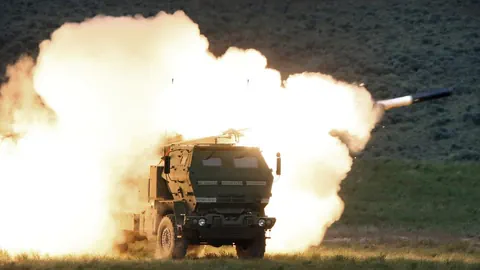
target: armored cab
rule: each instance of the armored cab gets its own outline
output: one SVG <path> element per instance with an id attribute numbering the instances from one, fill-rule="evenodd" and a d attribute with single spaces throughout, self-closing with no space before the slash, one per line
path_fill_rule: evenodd
<path id="1" fill-rule="evenodd" d="M 156 248 L 155 252 L 157 258 L 183 258 L 189 246 L 202 245 L 211 245 L 217 247 L 234 244 L 239 258 L 260 258 L 264 256 L 266 240 L 266 232 L 275 225 L 276 219 L 265 215 L 265 208 L 269 202 L 274 175 L 264 159 L 259 148 L 253 147 L 239 146 L 234 143 L 223 143 L 219 141 L 226 138 L 217 136 L 194 141 L 185 141 L 169 144 L 163 148 L 163 157 L 160 164 L 150 166 L 150 178 L 143 184 L 144 190 L 140 190 L 142 199 L 151 205 L 144 213 L 137 215 L 138 225 L 133 227 L 135 231 L 154 241 Z M 278 155 L 277 174 L 280 174 L 280 159 Z"/>

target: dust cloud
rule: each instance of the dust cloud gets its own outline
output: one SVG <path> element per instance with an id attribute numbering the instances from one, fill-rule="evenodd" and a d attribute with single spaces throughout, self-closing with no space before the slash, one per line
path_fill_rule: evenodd
<path id="1" fill-rule="evenodd" d="M 379 117 L 369 93 L 365 88 L 337 81 L 327 75 L 312 73 L 296 74 L 289 77 L 283 86 L 279 71 L 267 68 L 267 59 L 257 51 L 231 48 L 218 59 L 209 52 L 207 38 L 201 35 L 198 26 L 182 12 L 171 14 L 161 12 L 152 18 L 98 16 L 79 23 L 66 23 L 40 44 L 40 52 L 36 61 L 25 56 L 8 69 L 9 81 L 0 89 L 0 135 L 4 138 L 0 143 L 0 211 L 9 221 L 0 223 L 0 248 L 12 252 L 34 251 L 56 255 L 78 253 L 109 253 L 112 242 L 120 234 L 114 215 L 121 211 L 134 212 L 146 205 L 136 197 L 135 179 L 148 177 L 148 166 L 158 162 L 157 147 L 164 139 L 165 132 L 177 132 L 188 138 L 213 135 L 231 128 L 249 128 L 242 144 L 261 146 L 270 165 L 274 167 L 276 151 L 283 155 L 283 175 L 275 185 L 267 213 L 278 219 L 267 247 L 268 252 L 293 252 L 321 242 L 325 231 L 343 213 L 343 203 L 337 194 L 340 183 L 349 172 L 352 162 L 349 151 L 362 149 L 368 141 L 371 131 Z M 350 134 L 349 147 L 331 134 L 332 130 Z"/>

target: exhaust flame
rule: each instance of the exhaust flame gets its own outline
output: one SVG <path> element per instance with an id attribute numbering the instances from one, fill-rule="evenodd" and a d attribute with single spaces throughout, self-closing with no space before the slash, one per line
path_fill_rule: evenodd
<path id="1" fill-rule="evenodd" d="M 281 151 L 283 159 L 283 174 L 274 187 L 267 214 L 278 218 L 267 248 L 271 252 L 286 252 L 299 251 L 321 242 L 327 226 L 340 218 L 344 205 L 337 194 L 340 183 L 349 171 L 352 161 L 349 152 L 363 149 L 380 114 L 373 109 L 373 102 L 367 90 L 361 87 L 339 82 L 328 76 L 311 73 L 290 76 L 283 87 L 278 71 L 266 68 L 267 59 L 257 51 L 231 48 L 218 59 L 208 51 L 208 42 L 199 29 L 182 11 L 172 15 L 161 12 L 154 18 L 98 16 L 78 24 L 65 24 L 54 32 L 50 39 L 40 44 L 40 53 L 34 66 L 32 59 L 23 58 L 8 70 L 9 82 L 1 87 L 0 106 L 0 132 L 5 138 L 0 144 L 0 211 L 8 222 L 0 223 L 0 248 L 14 253 L 32 250 L 52 254 L 108 252 L 120 231 L 113 215 L 120 211 L 137 211 L 146 205 L 136 198 L 135 179 L 148 177 L 148 165 L 158 163 L 157 147 L 162 141 L 165 130 L 178 132 L 188 138 L 213 135 L 230 128 L 251 128 L 241 143 L 261 146 L 270 165 L 274 168 L 276 151 Z M 349 134 L 348 146 L 332 135 L 332 131 Z M 20 132 L 24 137 L 9 136 Z"/>

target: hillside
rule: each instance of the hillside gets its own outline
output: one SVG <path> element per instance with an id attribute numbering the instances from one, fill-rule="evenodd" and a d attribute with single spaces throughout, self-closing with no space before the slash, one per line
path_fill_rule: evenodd
<path id="1" fill-rule="evenodd" d="M 480 232 L 480 212 L 478 208 L 478 188 L 480 184 L 478 180 L 480 169 L 475 163 L 439 161 L 434 162 L 430 161 L 426 162 L 387 160 L 378 159 L 374 161 L 360 161 L 355 164 L 346 180 L 342 182 L 342 187 L 339 193 L 345 203 L 345 209 L 341 219 L 332 226 L 327 233 L 328 237 L 334 237 L 338 234 L 345 236 L 350 235 L 367 236 L 372 239 L 382 238 L 390 238 L 396 235 L 429 237 L 441 241 L 449 241 L 454 238 L 461 239 L 471 238 L 478 243 Z"/>
<path id="2" fill-rule="evenodd" d="M 389 112 L 383 120 L 363 156 L 368 157 L 386 157 L 416 159 L 480 160 L 478 134 L 480 134 L 479 78 L 480 68 L 480 2 L 476 0 L 452 1 L 441 0 L 379 1 L 352 0 L 298 1 L 251 0 L 245 1 L 182 0 L 174 1 L 143 0 L 139 1 L 49 0 L 2 0 L 0 22 L 0 73 L 4 75 L 5 65 L 13 62 L 23 53 L 35 55 L 40 41 L 47 38 L 58 27 L 65 22 L 78 21 L 98 14 L 115 15 L 129 15 L 142 14 L 150 17 L 162 10 L 171 11 L 182 9 L 200 26 L 201 31 L 210 41 L 211 50 L 217 55 L 222 53 L 230 46 L 257 49 L 267 56 L 270 67 L 280 70 L 285 77 L 292 73 L 307 71 L 327 73 L 339 79 L 351 82 L 363 82 L 376 98 L 380 99 L 408 94 L 430 88 L 456 86 L 457 90 L 454 97 L 445 100 L 422 104 Z"/>

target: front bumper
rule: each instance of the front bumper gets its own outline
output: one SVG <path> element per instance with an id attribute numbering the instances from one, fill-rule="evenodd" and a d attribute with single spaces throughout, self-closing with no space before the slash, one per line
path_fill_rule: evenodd
<path id="1" fill-rule="evenodd" d="M 256 228 L 268 230 L 274 226 L 276 222 L 276 218 L 259 216 L 251 215 L 241 215 L 234 217 L 226 217 L 222 215 L 216 214 L 209 214 L 202 216 L 187 216 L 185 219 L 184 227 L 189 228 L 228 228 Z"/>
<path id="2" fill-rule="evenodd" d="M 276 219 L 271 217 L 248 215 L 241 215 L 229 218 L 218 214 L 208 214 L 203 216 L 197 215 L 185 217 L 183 226 L 181 226 L 182 236 L 190 239 L 194 242 L 203 242 L 222 241 L 222 243 L 228 243 L 232 241 L 244 239 L 251 239 L 256 237 L 260 234 L 264 235 L 266 231 L 271 229 L 275 225 Z"/>

